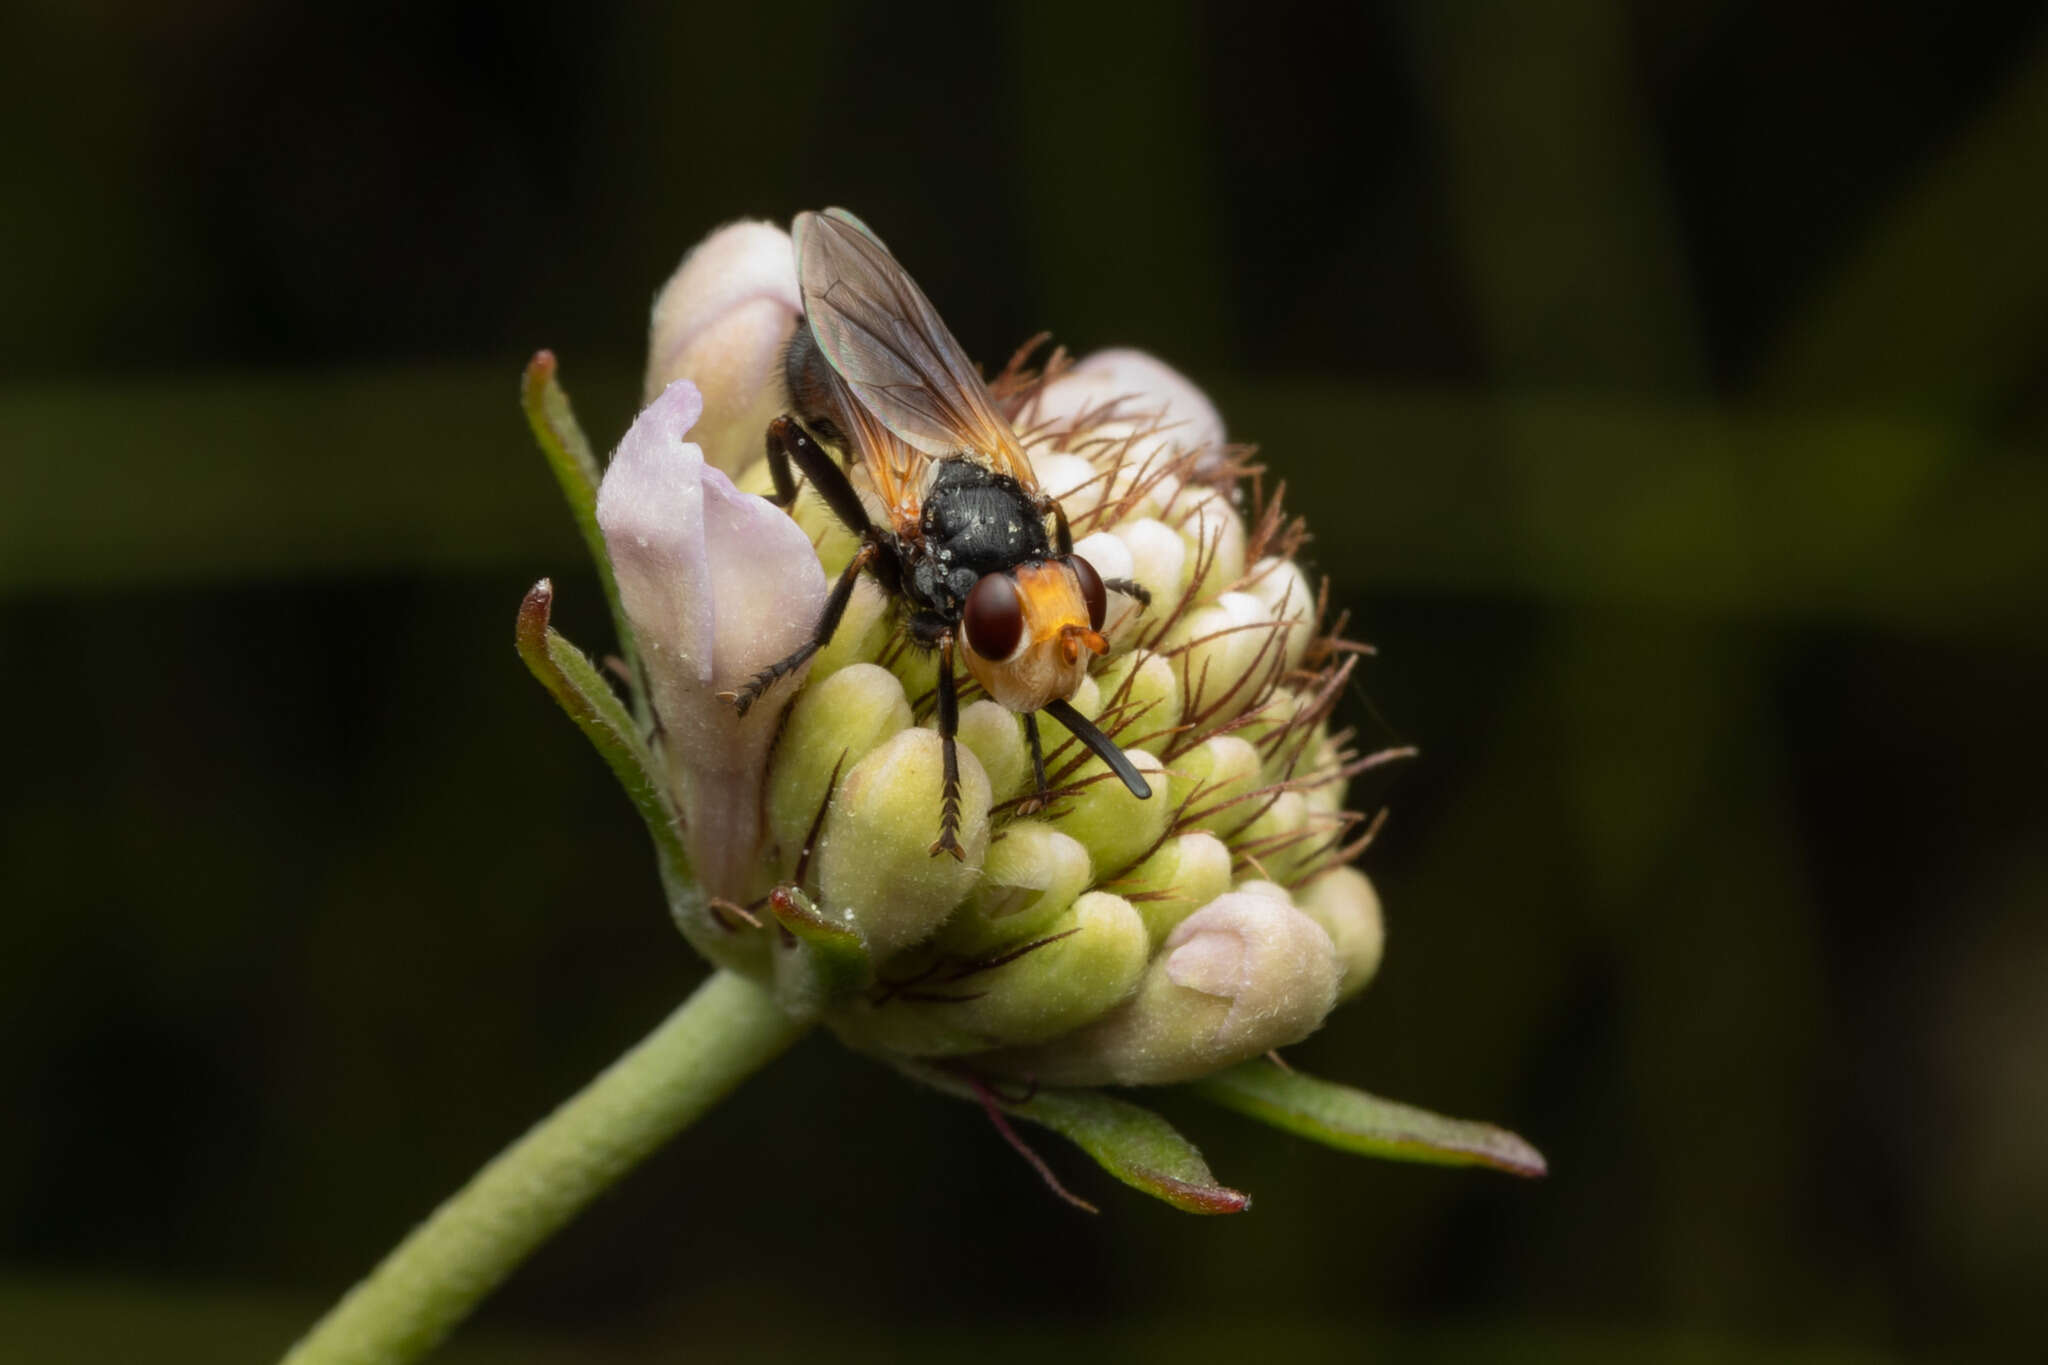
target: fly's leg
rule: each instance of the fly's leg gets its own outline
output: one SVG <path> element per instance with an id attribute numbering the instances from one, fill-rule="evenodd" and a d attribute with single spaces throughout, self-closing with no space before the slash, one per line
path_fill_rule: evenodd
<path id="1" fill-rule="evenodd" d="M 797 495 L 797 485 L 790 467 L 794 447 L 799 441 L 812 445 L 807 436 L 791 417 L 784 415 L 772 420 L 765 433 L 765 454 L 774 490 L 766 499 L 773 505 L 786 509 L 792 505 Z"/>
<path id="2" fill-rule="evenodd" d="M 1134 580 L 1123 578 L 1104 579 L 1105 588 L 1130 596 L 1137 600 L 1142 608 L 1149 608 L 1151 604 L 1151 595 L 1148 589 Z"/>
<path id="3" fill-rule="evenodd" d="M 1071 527 L 1063 506 L 1057 499 L 1046 499 L 1046 509 L 1053 515 L 1055 522 L 1054 532 L 1055 548 L 1058 556 L 1065 557 L 1073 555 L 1073 539 Z M 1135 581 L 1125 578 L 1104 579 L 1105 587 L 1125 594 L 1137 599 L 1143 609 L 1151 606 L 1151 592 Z"/>
<path id="4" fill-rule="evenodd" d="M 934 856 L 942 852 L 950 853 L 957 861 L 964 861 L 964 852 L 957 838 L 960 819 L 960 786 L 957 753 L 958 704 L 953 669 L 953 637 L 950 631 L 939 645 L 936 718 L 942 741 L 943 763 L 940 834 L 928 852 Z"/>
<path id="5" fill-rule="evenodd" d="M 1058 555 L 1063 558 L 1073 554 L 1073 539 L 1071 527 L 1063 506 L 1058 499 L 1047 497 L 1045 501 L 1055 519 L 1055 548 Z"/>
<path id="6" fill-rule="evenodd" d="M 869 540 L 879 535 L 844 468 L 791 417 L 785 414 L 771 421 L 766 434 L 766 454 L 775 492 L 769 501 L 785 509 L 793 503 L 797 490 L 791 463 L 811 482 L 840 521 L 856 535 Z"/>
<path id="7" fill-rule="evenodd" d="M 913 644 L 937 651 L 938 667 L 935 722 L 942 740 L 943 776 L 939 838 L 930 846 L 930 854 L 950 853 L 956 860 L 964 860 L 964 851 L 957 838 L 960 821 L 960 797 L 957 749 L 958 701 L 953 666 L 954 624 L 934 612 L 918 611 L 906 623 Z"/>
<path id="8" fill-rule="evenodd" d="M 1044 805 L 1049 790 L 1041 740 L 1035 713 L 1026 712 L 1022 717 L 1035 780 L 1035 796 L 1019 806 L 1020 813 L 1030 814 Z"/>
<path id="9" fill-rule="evenodd" d="M 870 567 L 891 591 L 896 590 L 899 575 L 892 542 L 873 523 L 843 468 L 792 418 L 784 414 L 770 423 L 765 436 L 766 454 L 776 494 L 769 501 L 786 508 L 793 502 L 797 491 L 791 465 L 808 478 L 841 522 L 864 542 L 843 571 L 830 594 L 810 639 L 795 651 L 758 672 L 737 690 L 721 694 L 742 716 L 768 687 L 798 668 L 830 641 L 842 618 L 861 570 Z"/>
<path id="10" fill-rule="evenodd" d="M 763 692 L 778 680 L 800 667 L 831 639 L 843 616 L 859 574 L 883 552 L 882 546 L 871 538 L 853 556 L 835 584 L 810 639 L 790 654 L 761 670 L 736 690 L 718 694 L 731 703 L 742 717 Z"/>

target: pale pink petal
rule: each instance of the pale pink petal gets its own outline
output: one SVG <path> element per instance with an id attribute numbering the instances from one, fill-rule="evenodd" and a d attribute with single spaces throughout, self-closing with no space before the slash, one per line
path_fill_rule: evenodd
<path id="1" fill-rule="evenodd" d="M 738 222 L 717 230 L 691 251 L 657 297 L 652 316 L 645 395 L 649 400 L 676 379 L 691 379 L 703 394 L 705 410 L 694 435 L 711 465 L 735 474 L 762 454 L 765 427 L 786 408 L 781 356 L 801 312 L 790 238 L 780 227 L 764 222 Z"/>
<path id="2" fill-rule="evenodd" d="M 702 409 L 696 387 L 680 380 L 664 390 L 637 418 L 612 459 L 600 489 L 597 510 L 624 606 L 640 647 L 696 872 L 710 895 L 747 900 L 762 828 L 761 804 L 768 748 L 795 679 L 781 683 L 741 718 L 718 696 L 801 645 L 814 627 L 826 593 L 823 573 L 809 539 L 786 515 L 761 498 L 738 492 L 724 473 L 707 464 L 698 446 L 683 439 Z"/>

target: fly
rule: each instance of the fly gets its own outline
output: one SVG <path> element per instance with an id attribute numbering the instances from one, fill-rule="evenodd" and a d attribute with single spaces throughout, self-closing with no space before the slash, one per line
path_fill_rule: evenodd
<path id="1" fill-rule="evenodd" d="M 792 231 L 804 316 L 784 356 L 790 411 L 769 424 L 765 443 L 776 503 L 787 508 L 796 496 L 795 467 L 861 543 L 834 586 L 809 641 L 727 695 L 742 715 L 771 684 L 798 668 L 831 640 L 863 571 L 901 602 L 911 642 L 937 653 L 936 722 L 944 745 L 940 829 L 931 851 L 961 859 L 955 653 L 992 699 L 1022 716 L 1039 796 L 1046 795 L 1046 776 L 1036 714 L 1051 715 L 1106 764 L 1138 799 L 1150 799 L 1150 786 L 1120 748 L 1070 704 L 1093 658 L 1108 651 L 1102 630 L 1111 588 L 1150 605 L 1146 590 L 1130 580 L 1105 581 L 1075 549 L 1061 503 L 1040 489 L 1024 449 L 974 367 L 924 294 L 874 234 L 855 216 L 837 208 L 799 214 Z M 877 517 L 827 444 L 864 470 L 882 513 Z"/>

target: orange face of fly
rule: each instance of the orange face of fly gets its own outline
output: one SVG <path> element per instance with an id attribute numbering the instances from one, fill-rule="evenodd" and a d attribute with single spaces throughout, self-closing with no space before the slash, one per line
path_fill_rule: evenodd
<path id="1" fill-rule="evenodd" d="M 1085 676 L 1091 658 L 1107 652 L 1107 643 L 1100 632 L 1107 603 L 1103 583 L 1093 568 L 1077 555 L 985 575 L 967 597 L 959 633 L 968 670 L 994 700 L 1012 711 L 1033 712 L 1053 701 L 1071 697 Z"/>

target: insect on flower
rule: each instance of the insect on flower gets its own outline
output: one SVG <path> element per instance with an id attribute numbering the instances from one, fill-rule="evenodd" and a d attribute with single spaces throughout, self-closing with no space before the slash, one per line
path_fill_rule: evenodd
<path id="1" fill-rule="evenodd" d="M 1039 796 L 1047 789 L 1036 711 L 1047 712 L 1097 755 L 1139 800 L 1150 798 L 1150 786 L 1119 747 L 1070 704 L 1093 657 L 1108 650 L 1102 631 L 1112 589 L 1150 605 L 1145 589 L 1126 579 L 1105 580 L 1074 549 L 1068 519 L 1058 500 L 1040 489 L 1020 441 L 931 303 L 876 236 L 857 217 L 837 208 L 797 216 L 792 236 L 804 317 L 789 344 L 784 367 L 791 409 L 766 429 L 766 452 L 777 504 L 788 507 L 797 495 L 793 464 L 862 543 L 832 589 L 810 639 L 727 696 L 742 714 L 772 683 L 799 667 L 832 639 L 863 570 L 900 602 L 911 642 L 937 653 L 936 721 L 943 743 L 944 778 L 939 835 L 930 851 L 959 857 L 958 703 L 953 663 L 958 649 L 970 674 L 996 702 L 1022 715 Z"/>

